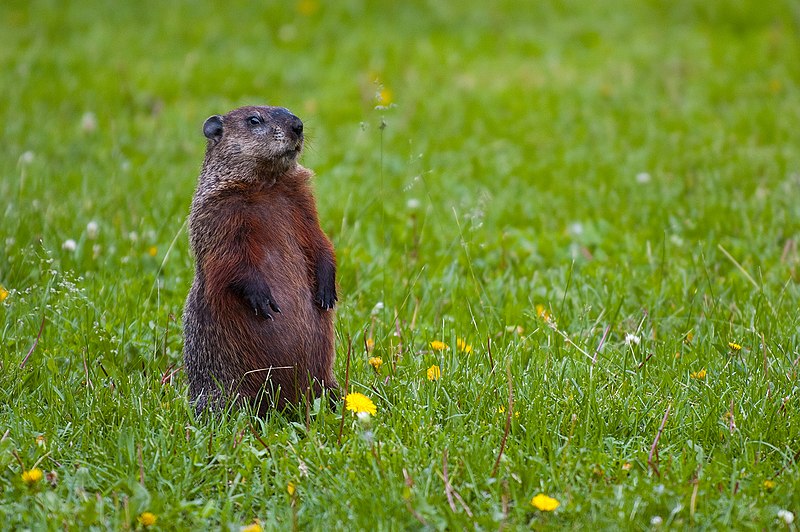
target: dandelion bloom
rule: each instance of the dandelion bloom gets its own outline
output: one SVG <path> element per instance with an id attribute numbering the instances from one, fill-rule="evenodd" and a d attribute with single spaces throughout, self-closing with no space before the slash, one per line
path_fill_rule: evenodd
<path id="1" fill-rule="evenodd" d="M 393 95 L 391 90 L 387 88 L 383 87 L 376 93 L 376 100 L 378 105 L 383 106 L 388 106 L 392 103 L 393 99 Z"/>
<path id="2" fill-rule="evenodd" d="M 30 486 L 40 481 L 43 477 L 43 472 L 38 468 L 34 468 L 23 472 L 21 476 L 24 483 Z"/>
<path id="3" fill-rule="evenodd" d="M 263 530 L 258 520 L 255 520 L 252 524 L 244 526 L 240 528 L 240 532 L 262 532 Z"/>
<path id="4" fill-rule="evenodd" d="M 381 366 L 382 366 L 383 362 L 381 357 L 370 357 L 368 361 L 369 364 L 373 367 L 375 371 L 379 371 Z"/>
<path id="5" fill-rule="evenodd" d="M 704 368 L 697 372 L 692 372 L 689 377 L 696 379 L 701 380 L 705 378 L 707 373 L 705 368 Z"/>
<path id="6" fill-rule="evenodd" d="M 776 484 L 775 481 L 767 479 L 763 481 L 763 486 L 766 490 L 770 491 L 775 488 Z"/>
<path id="7" fill-rule="evenodd" d="M 559 501 L 554 498 L 548 496 L 540 493 L 531 499 L 531 504 L 536 508 L 541 511 L 549 512 L 553 511 L 560 506 Z"/>
<path id="8" fill-rule="evenodd" d="M 358 392 L 354 392 L 347 395 L 345 399 L 346 409 L 356 413 L 366 412 L 372 415 L 376 414 L 376 406 L 370 398 Z"/>
<path id="9" fill-rule="evenodd" d="M 473 349 L 471 345 L 466 343 L 466 341 L 460 338 L 457 338 L 457 343 L 456 341 L 457 348 L 458 350 L 467 354 L 471 354 Z"/>
<path id="10" fill-rule="evenodd" d="M 728 342 L 728 344 L 729 348 L 735 351 L 738 351 L 742 349 L 742 347 L 741 345 L 734 342 Z"/>
<path id="11" fill-rule="evenodd" d="M 155 524 L 157 520 L 157 516 L 150 512 L 144 512 L 138 517 L 138 521 L 142 526 L 147 527 L 151 526 Z"/>
<path id="12" fill-rule="evenodd" d="M 450 348 L 449 347 L 449 346 L 443 342 L 441 341 L 435 340 L 430 342 L 430 347 L 435 351 L 442 351 Z"/>
<path id="13" fill-rule="evenodd" d="M 537 316 L 547 322 L 551 321 L 551 317 L 550 313 L 546 310 L 545 306 L 541 304 L 537 304 L 535 307 L 536 312 Z"/>
<path id="14" fill-rule="evenodd" d="M 151 246 L 148 250 L 148 254 L 152 257 L 154 257 L 157 255 L 158 251 L 156 246 Z"/>
<path id="15" fill-rule="evenodd" d="M 4 286 L 0 285 L 0 302 L 4 301 L 8 296 L 9 294 L 8 289 L 7 291 Z"/>
<path id="16" fill-rule="evenodd" d="M 437 380 L 441 377 L 441 368 L 437 365 L 433 365 L 427 369 L 427 379 L 432 381 Z"/>
<path id="17" fill-rule="evenodd" d="M 319 9 L 319 2 L 315 0 L 302 0 L 297 3 L 297 9 L 300 14 L 304 16 L 311 16 L 315 14 Z"/>
<path id="18" fill-rule="evenodd" d="M 287 485 L 287 493 L 291 496 L 293 496 L 295 492 L 295 485 L 293 482 L 289 482 Z"/>
<path id="19" fill-rule="evenodd" d="M 374 349 L 375 343 L 374 339 L 372 338 L 367 338 L 365 342 L 366 348 L 368 352 L 372 351 Z"/>

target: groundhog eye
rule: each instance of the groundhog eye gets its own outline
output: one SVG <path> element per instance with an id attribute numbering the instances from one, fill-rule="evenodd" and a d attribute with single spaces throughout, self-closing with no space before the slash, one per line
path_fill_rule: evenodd
<path id="1" fill-rule="evenodd" d="M 258 125 L 262 123 L 261 118 L 257 116 L 252 116 L 247 119 L 247 120 L 249 124 L 254 126 Z"/>

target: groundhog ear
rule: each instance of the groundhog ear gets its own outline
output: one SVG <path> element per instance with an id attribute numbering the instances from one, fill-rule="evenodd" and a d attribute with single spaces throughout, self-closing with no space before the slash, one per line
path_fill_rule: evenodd
<path id="1" fill-rule="evenodd" d="M 223 128 L 222 117 L 218 115 L 213 115 L 206 120 L 203 127 L 203 132 L 206 137 L 211 140 L 217 140 L 221 137 L 223 132 Z"/>

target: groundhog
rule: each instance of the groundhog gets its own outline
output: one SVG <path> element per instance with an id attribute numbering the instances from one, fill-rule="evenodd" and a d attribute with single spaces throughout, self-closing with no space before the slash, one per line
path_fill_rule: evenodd
<path id="1" fill-rule="evenodd" d="M 189 241 L 196 265 L 195 276 L 184 308 L 184 361 L 189 384 L 189 395 L 198 413 L 208 408 L 218 410 L 231 402 L 251 402 L 262 416 L 272 407 L 280 409 L 339 387 L 333 375 L 334 349 L 333 308 L 337 300 L 335 255 L 332 244 L 321 228 L 309 181 L 314 174 L 297 162 L 304 143 L 303 122 L 284 107 L 242 107 L 222 116 L 210 116 L 202 127 L 208 145 L 189 216 Z"/>

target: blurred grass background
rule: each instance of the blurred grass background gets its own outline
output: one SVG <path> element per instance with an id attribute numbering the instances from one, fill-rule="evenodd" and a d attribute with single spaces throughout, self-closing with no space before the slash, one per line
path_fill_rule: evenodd
<path id="1" fill-rule="evenodd" d="M 718 1 L 402 2 L 195 3 L 11 2 L 0 5 L 2 102 L 0 285 L 9 293 L 0 306 L 4 445 L 1 511 L 12 527 L 135 527 L 141 511 L 156 511 L 161 528 L 240 526 L 258 518 L 266 528 L 277 527 L 390 528 L 496 526 L 572 527 L 591 520 L 605 527 L 648 528 L 656 517 L 674 525 L 771 527 L 778 509 L 798 510 L 796 372 L 798 354 L 797 245 L 800 174 L 800 8 L 796 2 Z M 353 340 L 353 389 L 372 395 L 380 409 L 370 429 L 351 422 L 342 445 L 336 444 L 338 417 L 322 411 L 306 426 L 276 416 L 257 426 L 270 451 L 252 435 L 245 415 L 208 424 L 194 420 L 186 406 L 183 374 L 164 379 L 181 363 L 180 313 L 193 271 L 183 226 L 205 146 L 200 127 L 207 116 L 247 104 L 285 105 L 305 121 L 308 140 L 303 164 L 313 169 L 321 223 L 336 245 L 340 266 L 337 373 L 342 381 L 348 337 Z M 507 363 L 511 366 L 518 410 L 497 479 L 489 477 L 503 434 Z M 60 475 L 55 487 L 26 488 L 18 475 L 35 462 Z M 667 405 L 673 410 L 662 440 L 662 478 L 647 465 L 647 454 Z M 442 484 L 442 450 L 449 449 L 451 479 L 473 512 L 451 507 Z M 528 501 L 541 490 L 563 502 L 554 515 L 536 511 Z M 441 364 L 443 379 L 427 383 L 424 369 Z M 18 368 L 45 319 L 41 337 L 24 368 Z M 366 362 L 370 354 L 384 357 L 380 376 Z M 474 346 L 470 357 L 454 348 L 458 337 Z M 431 340 L 444 340 L 452 349 L 431 351 Z M 286 495 L 287 482 L 298 484 L 298 497 Z M 366 354 L 365 335 L 375 340 L 375 351 Z"/>

